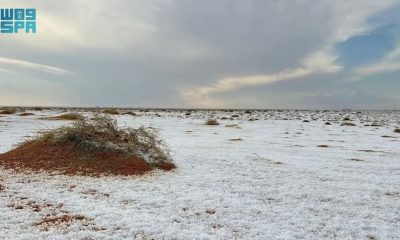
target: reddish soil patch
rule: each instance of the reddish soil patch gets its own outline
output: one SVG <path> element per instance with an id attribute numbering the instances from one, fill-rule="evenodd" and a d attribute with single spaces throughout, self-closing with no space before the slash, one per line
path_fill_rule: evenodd
<path id="1" fill-rule="evenodd" d="M 45 228 L 45 230 L 48 230 L 48 227 L 55 226 L 64 225 L 69 226 L 74 222 L 81 222 L 85 221 L 86 222 L 92 220 L 82 215 L 70 215 L 64 214 L 66 215 L 58 216 L 49 216 L 45 218 L 41 221 L 35 224 L 35 226 L 41 226 Z"/>
<path id="2" fill-rule="evenodd" d="M 89 176 L 112 175 L 122 175 L 126 176 L 131 175 L 142 174 L 157 168 L 165 170 L 171 170 L 175 168 L 175 165 L 170 163 L 164 163 L 159 166 L 153 166 L 138 157 L 124 155 L 123 153 L 106 151 L 94 152 L 87 152 L 79 147 L 69 142 L 54 143 L 47 141 L 36 141 L 26 143 L 6 153 L 0 155 L 0 164 L 6 168 L 18 170 L 44 171 L 57 172 L 68 175 L 85 175 Z"/>

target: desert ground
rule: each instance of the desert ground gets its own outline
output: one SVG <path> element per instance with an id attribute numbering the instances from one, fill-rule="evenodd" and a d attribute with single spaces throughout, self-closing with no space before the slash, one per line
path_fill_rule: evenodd
<path id="1" fill-rule="evenodd" d="M 171 149 L 171 156 L 177 168 L 171 171 L 155 170 L 139 176 L 70 176 L 47 172 L 22 172 L 0 166 L 0 239 L 350 239 L 400 239 L 400 133 L 394 131 L 400 127 L 400 111 L 367 111 L 237 110 L 194 110 L 118 109 L 119 114 L 114 115 L 121 126 L 133 127 L 148 126 L 158 129 Z M 49 118 L 67 112 L 76 112 L 89 116 L 93 110 L 81 109 L 25 109 L 25 115 L 20 109 L 13 113 L 0 115 L 0 154 L 9 151 L 19 142 L 41 130 L 71 124 L 69 120 L 56 120 Z M 219 125 L 205 125 L 208 119 L 215 119 Z M 135 114 L 121 114 L 129 110 Z"/>

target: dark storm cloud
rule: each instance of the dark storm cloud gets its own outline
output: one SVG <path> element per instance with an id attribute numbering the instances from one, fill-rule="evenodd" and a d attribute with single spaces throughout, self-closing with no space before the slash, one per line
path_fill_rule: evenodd
<path id="1" fill-rule="evenodd" d="M 13 70 L 13 74 L 0 71 L 0 78 L 7 79 L 8 91 L 3 93 L 3 98 L 18 95 L 24 84 L 35 82 L 51 82 L 62 98 L 42 92 L 38 93 L 49 101 L 69 105 L 116 106 L 205 107 L 262 107 L 269 101 L 268 107 L 294 107 L 307 104 L 307 100 L 300 104 L 298 97 L 304 93 L 324 91 L 324 78 L 337 82 L 333 87 L 339 92 L 348 76 L 338 73 L 343 66 L 335 62 L 336 56 L 332 49 L 336 43 L 368 30 L 366 19 L 380 10 L 384 10 L 391 6 L 391 1 L 376 3 L 361 1 L 342 4 L 346 1 L 231 1 L 195 1 L 191 0 L 163 1 L 33 1 L 10 1 L 10 6 L 35 6 L 38 10 L 38 32 L 35 36 L 29 35 L 0 37 L 0 57 L 38 64 L 28 68 L 24 65 L 0 64 L 0 69 Z M 235 87 L 228 86 L 226 79 L 232 78 L 246 82 Z M 64 74 L 56 74 L 42 69 L 40 65 L 64 70 Z M 260 76 L 262 81 L 254 81 L 253 76 Z M 354 19 L 343 18 L 351 13 Z M 5 80 L 0 79 L 0 84 L 6 84 Z M 315 73 L 321 81 L 315 81 Z M 210 85 L 214 89 L 204 91 Z M 16 78 L 10 83 L 9 77 Z M 272 88 L 278 92 L 271 93 Z"/>

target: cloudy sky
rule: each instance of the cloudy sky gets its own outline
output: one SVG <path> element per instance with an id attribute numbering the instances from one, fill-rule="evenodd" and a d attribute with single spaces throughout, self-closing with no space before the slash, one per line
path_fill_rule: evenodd
<path id="1" fill-rule="evenodd" d="M 35 0 L 1 0 L 0 8 L 31 7 L 37 8 L 37 34 L 0 34 L 0 105 L 101 106 L 161 107 L 258 108 L 321 108 L 400 109 L 400 0 L 394 0 L 246 0 L 61 0 L 55 1 Z"/>

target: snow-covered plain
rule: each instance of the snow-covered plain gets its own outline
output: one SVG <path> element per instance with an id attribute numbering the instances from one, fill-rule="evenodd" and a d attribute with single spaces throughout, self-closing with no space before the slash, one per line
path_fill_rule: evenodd
<path id="1" fill-rule="evenodd" d="M 141 116 L 117 116 L 119 123 L 128 126 L 152 126 L 158 128 L 171 147 L 173 159 L 178 168 L 171 172 L 156 171 L 144 176 L 134 177 L 108 177 L 100 178 L 63 176 L 45 173 L 15 173 L 0 167 L 0 185 L 5 188 L 0 193 L 0 239 L 400 239 L 400 133 L 394 133 L 394 129 L 400 126 L 400 112 L 390 111 L 253 111 L 249 113 L 234 111 L 196 111 L 187 116 L 185 111 L 158 111 L 138 112 Z M 36 111 L 35 115 L 23 117 L 12 115 L 0 117 L 0 152 L 7 152 L 15 144 L 38 130 L 68 124 L 67 122 L 39 120 L 40 116 L 51 116 L 61 112 L 49 111 Z M 53 225 L 36 225 L 47 216 L 61 216 L 65 214 L 86 216 L 86 221 L 76 220 L 69 224 Z M 217 118 L 221 124 L 217 126 L 203 125 L 207 118 Z M 349 117 L 356 126 L 340 126 L 344 117 Z M 238 124 L 240 128 L 225 127 L 226 124 Z M 240 115 L 233 120 L 221 118 Z M 333 125 L 324 125 L 327 120 Z"/>

